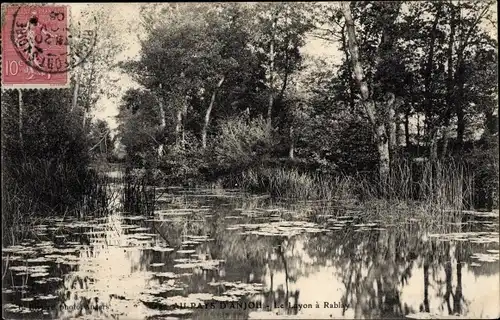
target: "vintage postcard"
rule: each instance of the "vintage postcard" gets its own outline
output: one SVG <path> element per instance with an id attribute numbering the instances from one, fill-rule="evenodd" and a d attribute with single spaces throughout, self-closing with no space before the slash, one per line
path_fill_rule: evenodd
<path id="1" fill-rule="evenodd" d="M 167 319 L 496 319 L 500 318 L 498 80 L 498 29 L 496 1 L 346 1 L 322 2 L 1 3 L 2 167 L 2 319 L 115 319 L 144 320 Z"/>

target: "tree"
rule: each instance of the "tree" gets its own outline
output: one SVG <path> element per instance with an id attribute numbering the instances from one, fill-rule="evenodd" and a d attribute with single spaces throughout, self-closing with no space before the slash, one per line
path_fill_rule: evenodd
<path id="1" fill-rule="evenodd" d="M 390 161 L 389 138 L 383 120 L 377 116 L 376 103 L 365 79 L 365 75 L 361 62 L 356 38 L 355 27 L 353 17 L 351 12 L 350 3 L 346 2 L 342 4 L 342 10 L 346 23 L 346 27 L 348 36 L 349 50 L 355 78 L 361 94 L 360 98 L 370 122 L 374 129 L 377 146 L 379 154 L 379 174 L 382 182 L 386 181 L 388 177 L 390 169 Z M 393 25 L 399 10 L 397 6 L 391 10 L 387 10 L 387 15 L 382 17 L 387 24 L 382 31 L 381 40 L 375 60 L 375 69 L 379 65 L 383 54 L 387 54 L 391 44 L 391 35 L 388 31 Z M 391 114 L 395 102 L 395 98 L 393 93 L 387 92 L 383 103 Z M 381 4 L 380 9 L 389 8 L 393 7 L 395 4 Z"/>

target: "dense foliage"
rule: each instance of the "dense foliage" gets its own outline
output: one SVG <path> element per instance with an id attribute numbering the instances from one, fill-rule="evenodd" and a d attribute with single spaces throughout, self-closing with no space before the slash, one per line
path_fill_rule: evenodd
<path id="1" fill-rule="evenodd" d="M 112 28 L 102 28 L 103 22 L 109 20 L 105 12 L 98 9 L 94 11 L 85 9 L 82 13 L 82 23 L 85 16 L 90 20 L 101 22 L 101 37 L 94 48 L 94 55 L 81 65 L 70 71 L 70 89 L 38 90 L 30 89 L 6 90 L 2 92 L 2 204 L 3 240 L 13 243 L 34 225 L 41 218 L 63 213 L 76 212 L 83 214 L 94 211 L 103 206 L 104 189 L 99 175 L 91 168 L 114 159 L 114 141 L 107 123 L 102 120 L 93 121 L 91 114 L 97 106 L 100 97 L 104 95 L 103 84 L 107 83 L 107 93 L 111 92 L 113 88 L 110 84 L 105 73 L 117 52 L 110 50 Z"/>
<path id="2" fill-rule="evenodd" d="M 497 40 L 492 35 L 492 2 L 438 2 L 356 2 L 349 5 L 289 3 L 271 4 L 182 4 L 144 5 L 141 12 L 143 20 L 142 50 L 137 60 L 123 64 L 123 68 L 143 87 L 139 90 L 133 88 L 123 99 L 120 116 L 119 136 L 126 149 L 129 163 L 160 167 L 174 182 L 201 181 L 242 174 L 246 170 L 259 167 L 297 168 L 301 172 L 349 175 L 375 171 L 386 163 L 394 166 L 402 158 L 429 161 L 463 158 L 467 165 L 477 169 L 476 182 L 489 195 L 495 190 L 498 179 L 496 89 Z M 329 42 L 332 48 L 338 48 L 339 57 L 325 61 L 307 54 L 305 49 L 318 39 Z"/>

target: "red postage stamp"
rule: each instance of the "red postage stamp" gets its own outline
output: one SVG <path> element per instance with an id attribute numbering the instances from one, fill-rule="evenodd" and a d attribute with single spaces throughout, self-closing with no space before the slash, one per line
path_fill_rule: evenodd
<path id="1" fill-rule="evenodd" d="M 70 83 L 69 69 L 71 63 L 69 54 L 70 50 L 69 11 L 67 6 L 45 6 L 39 5 L 33 6 L 7 6 L 5 14 L 5 22 L 2 28 L 2 88 L 45 88 L 68 88 Z"/>

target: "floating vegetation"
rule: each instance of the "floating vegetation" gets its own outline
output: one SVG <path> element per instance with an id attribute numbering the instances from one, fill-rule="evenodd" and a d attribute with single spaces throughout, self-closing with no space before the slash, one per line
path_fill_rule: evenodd
<path id="1" fill-rule="evenodd" d="M 469 241 L 472 243 L 499 243 L 499 232 L 460 232 L 458 233 L 431 234 L 430 233 L 429 237 L 436 238 L 441 241 Z"/>
<path id="2" fill-rule="evenodd" d="M 150 250 L 158 252 L 170 252 L 175 250 L 174 248 L 158 246 L 154 246 L 154 247 L 149 248 Z"/>
<path id="3" fill-rule="evenodd" d="M 232 288 L 222 294 L 224 295 L 229 296 L 242 296 L 256 294 L 260 293 L 264 288 L 263 284 L 259 283 L 243 283 L 239 281 L 237 282 L 210 282 L 209 285 L 212 286 L 219 286 L 225 288 Z"/>
<path id="4" fill-rule="evenodd" d="M 165 265 L 165 263 L 151 263 L 150 266 L 153 267 L 161 267 Z"/>
<path id="5" fill-rule="evenodd" d="M 140 301 L 147 305 L 152 305 L 156 304 L 166 306 L 188 305 L 189 306 L 193 305 L 195 306 L 199 305 L 203 303 L 201 300 L 182 296 L 176 296 L 165 298 L 152 295 L 144 295 L 140 297 Z"/>
<path id="6" fill-rule="evenodd" d="M 188 235 L 185 237 L 191 240 L 192 241 L 201 242 L 210 241 L 214 239 L 208 238 L 210 237 L 206 235 L 200 236 L 192 235 Z"/>
<path id="7" fill-rule="evenodd" d="M 139 233 L 135 234 L 129 234 L 128 237 L 129 239 L 142 240 L 151 240 L 152 238 L 157 236 L 157 234 Z"/>
<path id="8" fill-rule="evenodd" d="M 494 262 L 499 261 L 499 256 L 498 254 L 486 253 L 487 254 L 481 253 L 474 253 L 471 257 L 472 259 L 476 259 L 481 262 Z"/>
<path id="9" fill-rule="evenodd" d="M 198 241 L 187 240 L 185 242 L 184 240 L 181 244 L 184 246 L 189 245 L 197 245 L 201 243 L 202 242 Z"/>
<path id="10" fill-rule="evenodd" d="M 145 220 L 146 218 L 147 217 L 140 215 L 136 215 L 138 216 L 122 216 L 123 219 L 134 221 L 141 220 Z"/>
<path id="11" fill-rule="evenodd" d="M 190 298 L 205 301 L 213 300 L 213 295 L 209 293 L 192 293 L 188 295 L 188 298 Z"/>
<path id="12" fill-rule="evenodd" d="M 40 272 L 38 273 L 34 273 L 30 274 L 30 277 L 35 278 L 42 278 L 47 276 L 50 274 L 47 272 Z"/>
<path id="13" fill-rule="evenodd" d="M 499 259 L 498 236 L 498 225 L 489 219 L 470 217 L 466 227 L 477 232 L 445 233 L 441 230 L 460 230 L 464 223 L 429 226 L 413 222 L 408 226 L 401 224 L 392 226 L 385 221 L 364 220 L 370 213 L 358 211 L 353 215 L 344 209 L 318 208 L 320 223 L 311 222 L 304 217 L 311 211 L 298 204 L 291 210 L 276 208 L 268 210 L 259 203 L 244 204 L 244 208 L 235 211 L 234 206 L 242 206 L 238 199 L 221 203 L 217 200 L 201 210 L 196 208 L 157 210 L 154 217 L 133 216 L 126 213 L 100 218 L 84 217 L 85 221 L 80 222 L 76 219 L 53 222 L 37 227 L 35 231 L 48 233 L 48 237 L 28 240 L 6 248 L 2 257 L 6 271 L 2 292 L 11 304 L 3 306 L 8 318 L 49 318 L 57 315 L 46 310 L 54 307 L 60 299 L 80 305 L 84 301 L 92 307 L 97 297 L 100 304 L 110 302 L 110 312 L 88 314 L 77 319 L 101 319 L 109 317 L 126 317 L 130 308 L 142 307 L 140 318 L 162 319 L 198 317 L 194 309 L 205 305 L 250 301 L 256 295 L 269 294 L 270 283 L 261 284 L 260 274 L 274 275 L 272 284 L 275 293 L 293 283 L 291 291 L 302 289 L 300 284 L 317 279 L 301 271 L 324 266 L 335 268 L 344 276 L 356 262 L 342 259 L 356 249 L 360 261 L 368 260 L 379 273 L 381 264 L 371 260 L 370 249 L 375 247 L 369 241 L 385 240 L 388 233 L 395 233 L 396 242 L 401 248 L 402 261 L 383 261 L 384 264 L 417 261 L 422 257 L 421 247 L 414 247 L 418 235 L 435 232 L 431 237 L 436 241 L 464 241 L 453 248 L 457 251 L 466 248 L 464 256 L 472 255 L 463 271 L 463 286 L 468 285 L 471 273 L 482 278 L 484 269 L 490 270 Z M 174 206 L 199 206 L 192 197 L 188 202 L 184 197 Z M 21 307 L 42 305 L 48 315 L 32 314 L 36 310 Z M 437 242 L 435 256 L 450 247 Z M 219 314 L 204 309 L 202 316 L 215 319 Z M 358 230 L 356 235 L 347 238 L 342 230 Z M 435 285 L 433 278 L 436 271 L 429 269 L 429 285 Z M 397 232 L 407 227 L 412 229 L 403 237 Z M 443 318 L 436 315 L 422 314 L 424 318 Z M 247 267 L 251 269 L 248 275 L 239 271 Z M 153 228 L 147 221 L 161 222 Z M 285 221 L 291 217 L 305 221 Z M 324 277 L 338 276 L 334 271 Z M 305 315 L 300 314 L 286 316 L 291 318 Z M 5 309 L 14 310 L 15 316 Z M 270 260 L 268 265 L 259 262 Z M 214 212 L 214 219 L 207 218 Z M 394 243 L 388 240 L 388 247 Z M 26 278 L 15 276 L 24 274 Z"/>
<path id="14" fill-rule="evenodd" d="M 278 222 L 267 223 L 257 224 L 241 224 L 237 226 L 242 229 L 243 234 L 249 234 L 265 236 L 286 236 L 290 237 L 298 235 L 304 233 L 316 233 L 328 231 L 330 230 L 321 228 L 316 224 L 311 222 L 301 221 L 282 221 Z"/>
<path id="15" fill-rule="evenodd" d="M 406 318 L 413 319 L 455 319 L 466 318 L 466 317 L 458 315 L 450 315 L 438 314 L 430 313 L 421 312 L 417 313 L 414 313 L 406 315 Z"/>
<path id="16" fill-rule="evenodd" d="M 51 247 L 49 248 L 45 248 L 43 251 L 44 253 L 49 254 L 57 253 L 64 254 L 70 254 L 79 253 L 81 249 L 72 247 L 68 248 L 57 248 Z"/>
<path id="17" fill-rule="evenodd" d="M 52 294 L 49 294 L 45 295 L 40 295 L 35 298 L 38 300 L 54 300 L 60 298 L 57 296 Z"/>
<path id="18" fill-rule="evenodd" d="M 34 283 L 40 284 L 55 283 L 62 282 L 63 280 L 62 278 L 56 277 L 49 277 L 51 278 L 47 278 L 39 280 L 35 280 Z"/>
<path id="19" fill-rule="evenodd" d="M 240 300 L 240 298 L 233 296 L 225 295 L 223 296 L 214 296 L 213 295 L 212 300 L 220 302 L 235 302 Z"/>
<path id="20" fill-rule="evenodd" d="M 219 267 L 220 263 L 224 262 L 224 260 L 206 260 L 202 261 L 198 260 L 190 260 L 183 263 L 177 264 L 174 265 L 174 268 L 187 269 L 192 269 L 196 268 L 207 269 L 207 270 L 211 269 L 215 269 Z"/>
<path id="21" fill-rule="evenodd" d="M 29 274 L 36 273 L 46 272 L 50 267 L 49 265 L 42 265 L 38 266 L 12 266 L 8 268 L 12 271 L 19 272 L 24 272 Z"/>
<path id="22" fill-rule="evenodd" d="M 167 292 L 174 291 L 183 291 L 184 289 L 183 287 L 179 286 L 174 286 L 172 282 L 171 284 L 170 282 L 168 283 L 164 283 L 160 285 L 156 285 L 149 288 L 143 292 L 142 291 L 143 294 L 154 295 L 160 295 Z"/>
<path id="23" fill-rule="evenodd" d="M 186 249 L 182 250 L 178 250 L 177 253 L 180 254 L 191 254 L 196 252 L 196 250 L 189 249 Z"/>
<path id="24" fill-rule="evenodd" d="M 7 312 L 12 313 L 24 314 L 28 314 L 36 312 L 37 310 L 32 309 L 20 306 L 10 303 L 3 305 L 3 309 Z"/>
<path id="25" fill-rule="evenodd" d="M 497 210 L 493 210 L 495 211 L 487 212 L 473 211 L 464 210 L 462 213 L 474 216 L 481 217 L 489 217 L 498 218 L 499 216 L 499 211 Z"/>
<path id="26" fill-rule="evenodd" d="M 179 275 L 175 273 L 171 272 L 158 272 L 156 273 L 152 273 L 157 277 L 164 278 L 175 279 L 179 277 Z"/>
<path id="27" fill-rule="evenodd" d="M 20 301 L 26 302 L 30 302 L 35 300 L 34 297 L 25 297 L 20 299 L 22 300 Z"/>
<path id="28" fill-rule="evenodd" d="M 194 212 L 192 210 L 184 209 L 177 209 L 173 210 L 159 210 L 155 211 L 156 214 L 160 216 L 183 216 L 190 215 Z"/>
<path id="29" fill-rule="evenodd" d="M 24 259 L 24 257 L 20 256 L 2 256 L 2 260 L 17 261 L 25 260 Z"/>
<path id="30" fill-rule="evenodd" d="M 354 227 L 375 227 L 378 225 L 375 223 L 366 223 L 362 224 L 355 224 Z"/>

